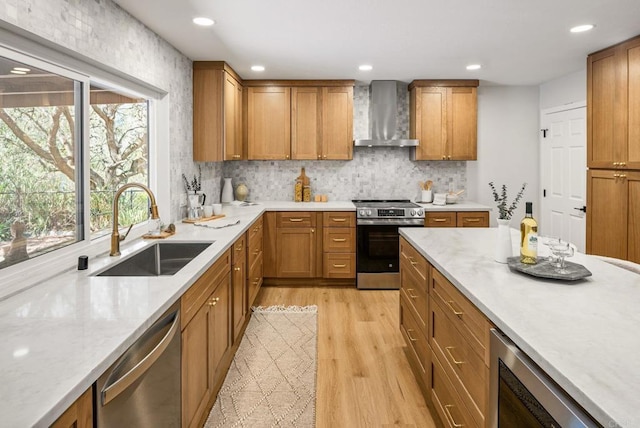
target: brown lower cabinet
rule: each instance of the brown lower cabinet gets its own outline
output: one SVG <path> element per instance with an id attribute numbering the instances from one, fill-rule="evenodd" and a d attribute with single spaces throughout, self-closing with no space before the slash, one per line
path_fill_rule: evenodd
<path id="1" fill-rule="evenodd" d="M 92 388 L 89 388 L 51 425 L 51 428 L 89 428 L 93 427 L 93 399 Z"/>
<path id="2" fill-rule="evenodd" d="M 444 427 L 484 427 L 488 406 L 489 376 L 489 343 L 491 322 L 435 268 L 402 237 L 400 243 L 401 253 L 408 255 L 401 258 L 400 269 L 401 281 L 400 304 L 400 329 L 407 345 L 406 355 L 427 402 L 439 417 Z M 425 269 L 421 266 L 426 266 L 427 275 L 417 274 Z"/>
<path id="3" fill-rule="evenodd" d="M 182 427 L 194 427 L 201 426 L 215 400 L 216 395 L 226 373 L 225 356 L 231 345 L 230 329 L 231 291 L 231 250 L 227 250 L 187 291 L 181 299 L 182 355 L 181 363 L 182 383 Z"/>
<path id="4" fill-rule="evenodd" d="M 425 227 L 489 227 L 489 213 L 486 211 L 443 211 L 441 212 L 429 212 L 425 213 Z"/>

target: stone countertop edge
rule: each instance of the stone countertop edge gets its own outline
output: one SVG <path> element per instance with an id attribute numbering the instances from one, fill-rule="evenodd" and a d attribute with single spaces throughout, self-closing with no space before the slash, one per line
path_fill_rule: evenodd
<path id="1" fill-rule="evenodd" d="M 435 205 L 431 203 L 426 204 L 419 202 L 415 202 L 423 207 L 426 212 L 448 212 L 452 211 L 461 212 L 488 211 L 488 212 L 492 211 L 492 208 L 475 202 L 467 201 L 462 201 L 451 204 L 441 205 Z"/>
<path id="2" fill-rule="evenodd" d="M 640 323 L 640 276 L 591 256 L 579 253 L 570 260 L 582 264 L 593 273 L 592 277 L 572 282 L 546 280 L 511 271 L 506 264 L 493 261 L 496 228 L 465 229 L 455 228 L 400 228 L 400 234 L 406 239 L 498 328 L 504 333 L 595 419 L 604 426 L 629 427 L 640 426 L 640 415 L 637 411 L 637 398 L 640 394 L 640 339 L 636 331 Z M 519 231 L 512 228 L 513 255 L 518 253 Z"/>
<path id="3" fill-rule="evenodd" d="M 240 218 L 240 224 L 222 229 L 207 229 L 176 221 L 176 234 L 162 241 L 196 241 L 215 242 L 175 275 L 166 277 L 100 277 L 92 276 L 143 248 L 159 241 L 138 239 L 121 243 L 122 256 L 110 258 L 106 253 L 89 259 L 89 270 L 77 271 L 74 266 L 57 275 L 0 302 L 0 339 L 6 352 L 0 353 L 0 365 L 3 369 L 0 379 L 4 387 L 0 390 L 0 413 L 6 426 L 49 426 L 163 314 L 265 211 L 355 211 L 355 206 L 349 201 L 340 201 L 299 203 L 284 201 L 258 201 L 257 205 L 242 207 L 224 204 L 223 211 L 226 220 Z M 25 356 L 13 356 L 24 352 Z"/>

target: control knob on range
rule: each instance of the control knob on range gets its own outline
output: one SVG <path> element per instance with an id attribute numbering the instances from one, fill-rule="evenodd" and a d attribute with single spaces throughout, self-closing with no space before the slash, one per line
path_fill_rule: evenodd
<path id="1" fill-rule="evenodd" d="M 419 216 L 422 216 L 424 213 L 425 212 L 421 209 L 420 208 L 417 212 L 418 217 Z"/>

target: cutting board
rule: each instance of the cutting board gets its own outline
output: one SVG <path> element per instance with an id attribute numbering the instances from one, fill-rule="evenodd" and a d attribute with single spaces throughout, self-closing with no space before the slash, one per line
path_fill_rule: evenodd
<path id="1" fill-rule="evenodd" d="M 215 215 L 208 217 L 202 217 L 195 219 L 183 219 L 182 222 L 185 223 L 189 223 L 191 224 L 199 222 L 204 222 L 216 219 L 225 217 L 225 214 L 218 214 L 220 215 Z"/>

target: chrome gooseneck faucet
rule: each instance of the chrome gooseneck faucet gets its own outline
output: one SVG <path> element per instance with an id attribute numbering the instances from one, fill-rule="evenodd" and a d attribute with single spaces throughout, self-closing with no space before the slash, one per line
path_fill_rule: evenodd
<path id="1" fill-rule="evenodd" d="M 159 219 L 158 211 L 154 194 L 147 186 L 139 183 L 128 183 L 119 188 L 114 196 L 113 207 L 113 228 L 111 236 L 111 243 L 110 256 L 120 256 L 120 241 L 124 240 L 129 232 L 129 231 L 121 238 L 119 233 L 118 226 L 119 196 L 127 189 L 134 187 L 142 188 L 148 195 L 151 203 L 150 210 L 152 219 Z M 130 225 L 129 230 L 131 229 Z"/>

